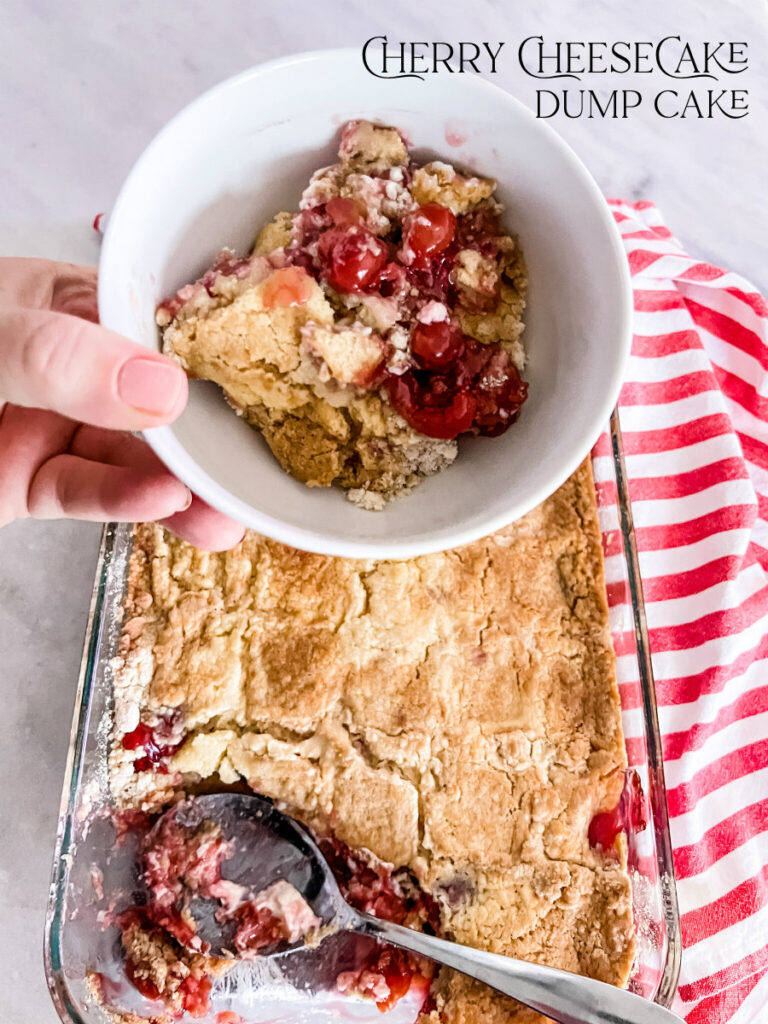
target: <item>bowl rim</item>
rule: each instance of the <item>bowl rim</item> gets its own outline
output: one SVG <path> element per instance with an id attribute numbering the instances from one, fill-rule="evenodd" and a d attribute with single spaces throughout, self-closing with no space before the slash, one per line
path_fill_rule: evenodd
<path id="1" fill-rule="evenodd" d="M 584 162 L 549 123 L 536 118 L 531 110 L 507 90 L 480 76 L 470 76 L 461 83 L 471 89 L 499 93 L 521 118 L 533 123 L 557 150 L 590 196 L 606 232 L 619 280 L 620 329 L 615 342 L 620 353 L 611 376 L 611 384 L 594 404 L 589 430 L 563 463 L 558 474 L 520 500 L 491 515 L 474 517 L 472 524 L 443 527 L 433 533 L 400 540 L 382 539 L 371 540 L 331 536 L 321 531 L 292 525 L 264 512 L 231 493 L 197 464 L 169 425 L 143 431 L 144 438 L 165 465 L 207 504 L 259 533 L 290 546 L 318 554 L 358 558 L 407 558 L 460 547 L 486 536 L 521 518 L 551 495 L 581 464 L 607 425 L 625 377 L 630 354 L 633 300 L 630 272 L 621 236 L 607 201 Z M 259 63 L 219 82 L 192 99 L 161 127 L 140 154 L 125 178 L 107 220 L 99 263 L 98 298 L 100 320 L 108 325 L 112 284 L 109 280 L 109 269 L 121 241 L 116 231 L 136 181 L 179 124 L 233 88 L 276 69 L 331 60 L 348 61 L 358 54 L 358 47 L 341 47 L 298 52 Z"/>

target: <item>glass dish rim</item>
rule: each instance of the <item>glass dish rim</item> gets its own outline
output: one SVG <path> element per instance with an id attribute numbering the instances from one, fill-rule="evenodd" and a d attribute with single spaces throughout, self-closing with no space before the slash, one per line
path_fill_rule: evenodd
<path id="1" fill-rule="evenodd" d="M 617 407 L 612 414 L 608 430 L 617 488 L 617 510 L 626 566 L 638 665 L 647 750 L 648 798 L 651 807 L 667 954 L 653 1002 L 667 1008 L 671 1006 L 677 988 L 682 956 L 682 941 L 663 765 L 663 753 L 637 548 L 627 479 L 619 414 Z M 74 852 L 74 830 L 76 822 L 76 800 L 81 780 L 91 712 L 91 698 L 95 669 L 105 626 L 103 614 L 107 579 L 121 524 L 107 523 L 103 528 L 95 573 L 95 582 L 86 627 L 83 653 L 75 696 L 74 712 L 63 784 L 45 923 L 44 944 L 44 967 L 47 984 L 55 1008 L 63 1024 L 86 1024 L 71 1000 L 63 965 L 61 943 L 66 892 L 70 865 Z"/>

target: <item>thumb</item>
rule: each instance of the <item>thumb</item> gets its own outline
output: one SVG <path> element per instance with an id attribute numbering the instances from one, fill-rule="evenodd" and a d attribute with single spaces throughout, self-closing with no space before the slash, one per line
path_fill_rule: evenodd
<path id="1" fill-rule="evenodd" d="M 55 411 L 69 418 L 102 427 L 127 430 L 143 429 L 171 422 L 181 413 L 187 398 L 187 379 L 182 369 L 170 360 L 113 332 L 75 316 L 43 310 L 0 307 L 0 401 Z"/>

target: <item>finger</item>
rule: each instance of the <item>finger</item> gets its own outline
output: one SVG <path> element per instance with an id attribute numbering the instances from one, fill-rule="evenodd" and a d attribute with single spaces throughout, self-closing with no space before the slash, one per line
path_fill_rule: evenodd
<path id="1" fill-rule="evenodd" d="M 161 473 L 165 471 L 163 464 L 145 442 L 129 434 L 89 427 L 80 427 L 70 446 L 70 452 L 95 461 L 136 468 L 146 473 L 153 472 Z M 242 539 L 244 528 L 211 508 L 196 496 L 189 508 L 165 520 L 163 524 L 183 538 L 198 547 L 208 550 L 225 550 L 232 547 Z"/>
<path id="2" fill-rule="evenodd" d="M 56 411 L 70 418 L 103 427 L 122 430 L 142 429 L 170 422 L 180 414 L 187 399 L 187 381 L 183 370 L 169 359 L 101 327 L 73 316 L 45 311 L 0 307 L 0 399 L 26 406 Z"/>
<path id="3" fill-rule="evenodd" d="M 167 472 L 166 467 L 142 438 L 127 432 L 110 430 L 88 425 L 81 425 L 75 434 L 69 446 L 69 452 L 92 461 L 107 463 L 111 465 L 130 467 L 148 472 Z"/>
<path id="4" fill-rule="evenodd" d="M 77 424 L 55 413 L 29 410 L 9 404 L 4 407 L 0 416 L 0 526 L 28 515 L 27 501 L 30 482 L 37 470 L 54 454 L 66 451 L 77 428 Z"/>
<path id="5" fill-rule="evenodd" d="M 48 309 L 82 317 L 94 322 L 98 321 L 97 298 L 97 273 L 95 268 L 42 259 L 2 258 L 0 262 L 0 304 L 18 306 L 33 309 Z"/>
<path id="6" fill-rule="evenodd" d="M 166 472 L 147 474 L 139 470 L 96 463 L 70 454 L 62 454 L 47 460 L 32 479 L 28 500 L 29 515 L 39 519 L 74 518 L 92 521 L 122 521 L 151 520 L 170 516 L 191 504 L 192 496 L 188 488 Z"/>
<path id="7" fill-rule="evenodd" d="M 243 526 L 213 509 L 199 498 L 194 496 L 191 506 L 187 509 L 161 521 L 161 525 L 165 526 L 180 537 L 198 548 L 209 551 L 221 551 L 230 549 L 240 542 L 245 531 Z"/>

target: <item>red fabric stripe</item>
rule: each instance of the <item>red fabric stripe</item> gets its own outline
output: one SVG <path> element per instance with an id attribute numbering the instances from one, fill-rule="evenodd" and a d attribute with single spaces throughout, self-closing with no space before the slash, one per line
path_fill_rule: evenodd
<path id="1" fill-rule="evenodd" d="M 768 738 L 735 750 L 708 764 L 695 773 L 692 779 L 667 791 L 669 814 L 673 818 L 691 811 L 700 799 L 730 782 L 762 769 L 768 767 Z"/>
<path id="2" fill-rule="evenodd" d="M 735 607 L 707 613 L 695 620 L 681 625 L 655 628 L 649 631 L 653 652 L 688 649 L 699 646 L 718 637 L 725 637 L 742 631 L 764 616 L 768 610 L 768 583 L 767 585 Z"/>
<path id="3" fill-rule="evenodd" d="M 764 800 L 741 809 L 732 815 L 720 821 L 707 831 L 698 843 L 679 847 L 674 851 L 675 873 L 678 879 L 688 878 L 703 872 L 724 855 L 744 844 L 747 840 L 768 830 L 768 798 Z"/>
<path id="4" fill-rule="evenodd" d="M 633 680 L 619 684 L 619 689 L 621 705 L 623 710 L 630 710 L 641 706 L 642 702 L 642 694 L 638 678 Z"/>
<path id="5" fill-rule="evenodd" d="M 642 765 L 647 760 L 647 753 L 645 743 L 641 738 L 625 738 L 628 766 Z"/>
<path id="6" fill-rule="evenodd" d="M 760 975 L 752 975 L 733 987 L 722 991 L 700 1002 L 686 1017 L 688 1024 L 724 1024 L 740 1007 L 747 996 L 760 980 Z"/>
<path id="7" fill-rule="evenodd" d="M 595 487 L 599 506 L 616 506 L 617 502 L 617 486 L 614 480 L 610 479 L 596 482 Z"/>
<path id="8" fill-rule="evenodd" d="M 745 881 L 723 896 L 682 916 L 681 923 L 684 945 L 689 946 L 741 921 L 762 909 L 768 901 L 768 864 L 757 875 Z"/>
<path id="9" fill-rule="evenodd" d="M 592 453 L 594 457 L 605 456 L 612 457 L 612 444 L 611 439 L 608 433 L 604 432 L 600 436 L 592 449 Z"/>
<path id="10" fill-rule="evenodd" d="M 649 336 L 645 335 L 633 335 L 632 356 L 640 358 L 658 358 L 671 355 L 680 352 L 704 349 L 698 334 L 692 330 L 684 330 Z"/>
<path id="11" fill-rule="evenodd" d="M 750 435 L 737 430 L 737 435 L 746 459 L 762 469 L 768 470 L 768 446 Z"/>
<path id="12" fill-rule="evenodd" d="M 622 553 L 623 549 L 623 541 L 619 530 L 613 530 L 608 533 L 603 532 L 602 537 L 604 558 L 606 558 L 617 555 Z"/>
<path id="13" fill-rule="evenodd" d="M 761 972 L 768 966 L 768 944 L 767 946 L 727 967 L 693 983 L 681 985 L 678 990 L 681 999 L 686 1002 L 690 1002 L 697 998 L 702 998 L 722 990 L 733 985 L 742 979 L 757 973 L 759 978 Z"/>
<path id="14" fill-rule="evenodd" d="M 768 400 L 760 395 L 754 386 L 724 369 L 712 363 L 713 373 L 721 390 L 727 397 L 741 406 L 758 419 L 768 420 Z"/>
<path id="15" fill-rule="evenodd" d="M 629 604 L 629 598 L 628 585 L 626 581 L 618 581 L 606 584 L 606 589 L 609 607 L 613 608 L 621 604 Z"/>
<path id="16" fill-rule="evenodd" d="M 619 657 L 629 654 L 635 655 L 636 651 L 636 646 L 633 632 L 619 633 L 613 632 L 613 644 L 616 656 Z"/>
<path id="17" fill-rule="evenodd" d="M 697 263 L 679 274 L 679 278 L 685 280 L 703 281 L 708 282 L 723 276 L 726 272 L 719 268 L 706 263 Z"/>
<path id="18" fill-rule="evenodd" d="M 700 748 L 708 739 L 730 724 L 768 711 L 768 685 L 743 693 L 731 704 L 721 709 L 712 722 L 697 724 L 689 730 L 670 733 L 663 737 L 664 761 L 671 761 L 679 758 L 689 751 Z"/>
<path id="19" fill-rule="evenodd" d="M 745 651 L 729 664 L 723 665 L 719 664 L 695 674 L 683 677 L 664 679 L 657 677 L 655 683 L 658 704 L 665 706 L 675 704 L 690 703 L 702 696 L 719 692 L 733 679 L 742 674 L 755 662 L 768 657 L 768 634 L 764 634 L 755 648 Z M 768 678 L 768 665 L 766 665 L 766 673 Z"/>
<path id="20" fill-rule="evenodd" d="M 714 413 L 677 426 L 659 429 L 624 433 L 624 448 L 627 455 L 659 453 L 689 446 L 714 437 L 731 433 L 733 429 L 730 419 L 725 413 Z M 649 422 L 653 422 L 650 415 Z"/>
<path id="21" fill-rule="evenodd" d="M 749 546 L 749 550 L 753 555 L 755 560 L 761 567 L 764 571 L 768 571 L 768 549 L 759 545 L 752 539 Z M 761 514 L 760 518 L 764 521 L 764 518 Z"/>
<path id="22" fill-rule="evenodd" d="M 643 580 L 643 592 L 647 603 L 691 596 L 727 580 L 736 578 L 744 562 L 739 556 L 724 556 L 693 570 Z"/>
<path id="23" fill-rule="evenodd" d="M 710 371 L 703 370 L 667 380 L 651 382 L 627 382 L 621 389 L 620 402 L 622 406 L 656 405 L 668 403 L 708 392 L 716 392 L 718 386 L 715 374 Z M 653 414 L 651 411 L 648 422 L 652 422 Z"/>
<path id="24" fill-rule="evenodd" d="M 643 579 L 643 590 L 646 605 L 654 601 L 678 598 L 700 593 L 716 584 L 736 579 L 741 569 L 756 562 L 751 553 L 752 544 L 743 558 L 736 556 L 725 556 L 699 568 L 686 572 Z M 618 580 L 607 584 L 608 603 L 612 608 L 622 604 L 630 604 L 627 580 Z M 608 554 L 617 554 L 620 550 L 620 539 L 615 536 L 618 531 L 612 531 L 609 544 L 612 549 L 615 541 L 616 550 L 610 550 Z"/>
<path id="25" fill-rule="evenodd" d="M 684 308 L 685 304 L 682 295 L 676 289 L 666 290 L 644 290 L 638 286 L 633 293 L 633 307 L 636 311 L 645 312 L 668 311 L 672 309 Z"/>
<path id="26" fill-rule="evenodd" d="M 632 275 L 638 274 L 645 270 L 663 256 L 663 253 L 650 252 L 646 250 L 636 249 L 628 253 L 628 261 Z"/>
<path id="27" fill-rule="evenodd" d="M 640 209 L 634 202 L 622 198 L 612 197 L 606 197 L 606 202 L 611 206 L 623 206 L 630 209 Z M 643 208 L 651 207 L 655 204 L 647 200 L 640 201 L 644 204 Z"/>
<path id="28" fill-rule="evenodd" d="M 672 235 L 668 228 L 661 226 L 656 227 L 640 229 L 634 231 L 622 233 L 622 239 L 627 240 L 644 239 L 649 240 L 670 239 Z M 629 219 L 624 216 L 624 220 Z"/>
<path id="29" fill-rule="evenodd" d="M 636 528 L 636 535 L 640 551 L 661 550 L 691 544 L 723 531 L 751 528 L 756 517 L 756 504 L 732 506 L 709 513 L 692 520 L 667 526 L 657 526 Z"/>
<path id="30" fill-rule="evenodd" d="M 707 514 L 696 519 L 667 526 L 636 527 L 636 538 L 640 552 L 664 550 L 674 547 L 692 544 L 723 531 L 751 528 L 755 519 L 755 505 L 730 506 Z M 603 534 L 603 550 L 606 557 L 620 554 L 623 549 L 623 542 L 619 530 L 613 530 Z M 656 580 L 667 580 L 667 576 L 647 578 L 643 584 L 653 588 Z M 754 560 L 745 561 L 745 557 L 733 556 L 744 568 Z M 700 590 L 718 581 L 713 573 L 712 583 L 706 584 L 704 575 L 700 577 L 702 581 Z M 693 485 L 693 479 L 683 480 L 683 488 Z M 675 573 L 678 578 L 684 579 L 689 573 Z M 633 501 L 642 500 L 632 492 L 631 497 Z M 701 573 L 702 567 L 689 571 L 693 573 Z M 603 503 L 603 507 L 614 503 L 608 501 Z M 690 585 L 683 582 L 682 587 Z"/>
<path id="31" fill-rule="evenodd" d="M 715 485 L 730 480 L 749 479 L 749 474 L 743 459 L 737 456 L 732 456 L 693 469 L 668 476 L 645 478 L 634 478 L 630 483 L 630 493 L 632 501 L 668 499 L 691 495 Z"/>
<path id="32" fill-rule="evenodd" d="M 729 287 L 723 290 L 728 294 L 742 301 L 761 317 L 768 318 L 768 303 L 761 294 L 754 292 L 748 292 L 736 287 Z"/>
<path id="33" fill-rule="evenodd" d="M 721 340 L 754 357 L 764 369 L 768 369 L 768 351 L 761 338 L 755 333 L 725 314 L 703 305 L 690 298 L 686 298 L 685 302 L 689 312 L 696 324 Z"/>

